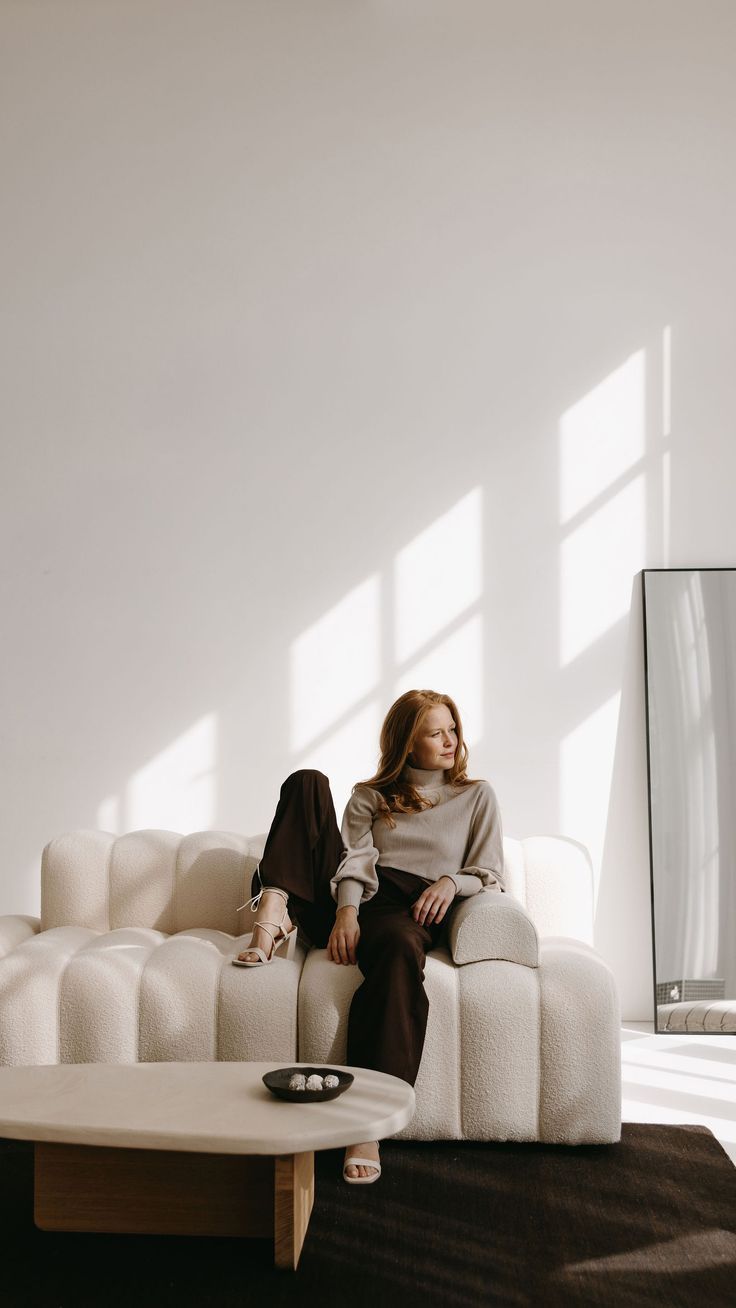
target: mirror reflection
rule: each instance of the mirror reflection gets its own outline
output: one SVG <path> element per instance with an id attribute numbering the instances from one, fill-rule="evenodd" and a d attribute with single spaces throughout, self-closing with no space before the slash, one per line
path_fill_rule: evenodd
<path id="1" fill-rule="evenodd" d="M 644 620 L 655 1007 L 656 1032 L 736 1033 L 736 569 L 675 569 L 643 571 Z"/>

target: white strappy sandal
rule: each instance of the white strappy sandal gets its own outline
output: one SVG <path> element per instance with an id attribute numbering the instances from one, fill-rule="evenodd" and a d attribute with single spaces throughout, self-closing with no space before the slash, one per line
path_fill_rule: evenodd
<path id="1" fill-rule="evenodd" d="M 269 955 L 260 947 L 248 946 L 239 952 L 256 954 L 260 957 L 256 960 L 246 960 L 235 957 L 231 960 L 234 965 L 246 967 L 258 967 L 273 962 L 277 951 L 282 951 L 283 956 L 290 960 L 294 957 L 296 948 L 298 929 L 294 924 L 289 932 L 283 931 L 283 924 L 287 916 L 288 894 L 278 887 L 264 887 L 257 866 L 256 870 L 261 887 L 258 893 L 239 907 L 236 912 L 248 906 L 253 906 L 253 910 L 257 911 L 264 890 L 270 890 L 282 896 L 284 900 L 284 910 L 280 922 L 257 922 L 256 925 L 264 929 L 272 937 L 273 947 Z M 276 927 L 278 935 L 270 930 L 271 925 Z M 285 955 L 281 947 L 286 944 Z"/>
<path id="2" fill-rule="evenodd" d="M 380 1162 L 374 1158 L 366 1158 L 352 1155 L 346 1158 L 343 1167 L 343 1179 L 350 1184 L 370 1184 L 377 1180 L 381 1173 L 381 1166 Z M 365 1176 L 348 1176 L 346 1171 L 347 1167 L 352 1165 L 363 1165 L 377 1169 L 373 1175 Z"/>

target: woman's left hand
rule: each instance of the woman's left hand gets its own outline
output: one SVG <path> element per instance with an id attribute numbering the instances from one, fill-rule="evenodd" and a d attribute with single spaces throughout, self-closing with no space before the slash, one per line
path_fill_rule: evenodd
<path id="1" fill-rule="evenodd" d="M 425 889 L 412 906 L 411 911 L 415 920 L 421 925 L 441 922 L 449 905 L 453 902 L 457 892 L 456 885 L 453 879 L 444 875 L 436 881 L 432 883 Z"/>

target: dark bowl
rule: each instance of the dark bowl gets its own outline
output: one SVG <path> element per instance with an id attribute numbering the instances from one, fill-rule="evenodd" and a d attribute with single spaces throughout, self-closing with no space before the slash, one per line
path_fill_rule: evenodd
<path id="1" fill-rule="evenodd" d="M 267 1088 L 276 1096 L 282 1099 L 304 1103 L 326 1101 L 337 1097 L 350 1087 L 354 1079 L 354 1075 L 334 1068 L 304 1066 L 302 1067 L 286 1067 L 273 1070 L 263 1075 L 262 1079 Z M 296 1073 L 300 1073 L 308 1077 L 315 1073 L 324 1076 L 332 1074 L 339 1078 L 338 1086 L 320 1090 L 289 1090 L 289 1079 Z"/>

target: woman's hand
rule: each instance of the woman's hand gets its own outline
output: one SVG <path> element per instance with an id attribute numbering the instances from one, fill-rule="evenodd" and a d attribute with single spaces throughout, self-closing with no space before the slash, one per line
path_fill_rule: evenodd
<path id="1" fill-rule="evenodd" d="M 457 892 L 456 882 L 450 877 L 444 875 L 435 882 L 428 885 L 412 906 L 411 911 L 413 917 L 421 925 L 441 922 L 445 915 L 448 907 L 453 901 Z"/>
<path id="2" fill-rule="evenodd" d="M 337 909 L 335 922 L 327 944 L 328 957 L 335 963 L 357 963 L 356 949 L 360 934 L 357 909 L 350 904 Z"/>

